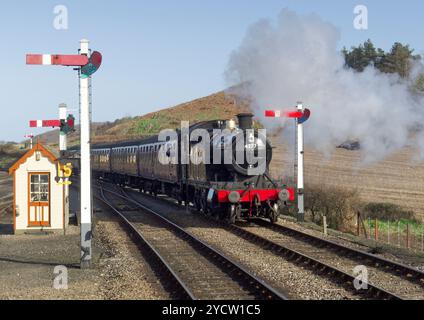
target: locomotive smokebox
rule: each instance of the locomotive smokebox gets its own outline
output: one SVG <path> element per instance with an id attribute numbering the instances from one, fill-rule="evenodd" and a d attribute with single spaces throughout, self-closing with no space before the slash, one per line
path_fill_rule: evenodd
<path id="1" fill-rule="evenodd" d="M 239 124 L 239 128 L 242 130 L 252 129 L 253 127 L 253 114 L 249 113 L 242 113 L 237 115 L 238 120 Z"/>

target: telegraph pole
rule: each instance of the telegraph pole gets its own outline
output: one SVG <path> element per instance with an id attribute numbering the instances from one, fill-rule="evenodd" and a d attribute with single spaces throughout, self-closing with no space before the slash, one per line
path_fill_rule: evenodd
<path id="1" fill-rule="evenodd" d="M 81 152 L 80 177 L 81 221 L 81 268 L 89 268 L 91 265 L 91 258 L 92 254 L 91 250 L 92 228 L 91 230 L 92 210 L 91 179 L 90 139 L 90 77 L 83 74 L 80 69 L 79 74 L 80 106 L 80 138 Z M 80 54 L 90 57 L 89 46 L 89 41 L 85 39 L 80 41 Z"/>

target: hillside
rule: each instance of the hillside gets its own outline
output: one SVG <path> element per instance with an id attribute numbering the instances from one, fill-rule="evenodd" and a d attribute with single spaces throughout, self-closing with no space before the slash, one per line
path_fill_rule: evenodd
<path id="1" fill-rule="evenodd" d="M 191 123 L 214 119 L 228 119 L 233 118 L 238 113 L 250 110 L 244 103 L 236 103 L 234 98 L 222 92 L 218 92 L 209 96 L 169 108 L 147 114 L 142 116 L 121 118 L 113 122 L 99 123 L 93 123 L 92 128 L 92 139 L 93 143 L 113 142 L 121 141 L 132 140 L 149 136 L 159 133 L 162 129 L 172 129 L 180 127 L 181 120 L 187 120 Z M 58 130 L 53 130 L 36 137 L 40 142 L 54 147 L 58 147 Z M 76 131 L 68 136 L 68 141 L 69 147 L 78 143 L 78 126 Z"/>
<path id="2" fill-rule="evenodd" d="M 238 113 L 249 110 L 246 105 L 236 105 L 233 97 L 227 96 L 223 91 L 215 94 L 186 103 L 167 109 L 132 118 L 126 118 L 116 121 L 112 124 L 106 124 L 97 128 L 94 133 L 94 140 L 98 142 L 124 139 L 131 139 L 149 136 L 159 133 L 162 129 L 178 128 L 181 124 L 181 120 L 190 121 L 190 123 L 194 123 L 206 120 L 219 119 L 228 119 L 232 118 Z"/>
<path id="3" fill-rule="evenodd" d="M 371 202 L 387 202 L 400 205 L 407 209 L 411 209 L 424 218 L 424 163 L 411 163 L 413 150 L 405 149 L 373 166 L 361 167 L 360 162 L 360 151 L 351 151 L 335 148 L 331 157 L 326 157 L 318 151 L 308 146 L 305 151 L 305 182 L 309 183 L 339 186 L 357 190 L 364 201 Z M 178 127 L 181 120 L 189 120 L 195 122 L 211 119 L 226 119 L 233 118 L 237 113 L 249 110 L 246 104 L 235 104 L 234 97 L 226 96 L 223 91 L 215 94 L 167 109 L 132 118 L 125 118 L 111 122 L 93 125 L 93 143 L 128 140 L 147 136 L 158 133 L 161 129 Z M 287 141 L 278 137 L 272 138 L 275 148 L 271 171 L 273 176 L 293 176 L 293 148 L 288 146 Z M 40 136 L 40 141 L 52 142 L 57 145 L 58 135 L 57 131 Z M 71 144 L 78 143 L 78 136 L 76 132 L 70 136 Z"/>
<path id="4" fill-rule="evenodd" d="M 9 167 L 20 157 L 25 153 L 24 145 L 22 144 L 9 143 L 0 145 L 0 171 L 8 171 Z"/>

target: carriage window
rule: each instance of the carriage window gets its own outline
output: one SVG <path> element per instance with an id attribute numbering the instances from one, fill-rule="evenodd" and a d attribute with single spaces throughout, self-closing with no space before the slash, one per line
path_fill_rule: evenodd
<path id="1" fill-rule="evenodd" d="M 31 175 L 30 196 L 31 202 L 48 202 L 49 200 L 49 175 L 47 174 L 33 174 Z"/>

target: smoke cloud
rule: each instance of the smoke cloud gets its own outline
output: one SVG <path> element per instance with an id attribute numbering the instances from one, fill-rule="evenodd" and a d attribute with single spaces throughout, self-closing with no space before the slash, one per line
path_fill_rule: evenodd
<path id="1" fill-rule="evenodd" d="M 413 96 L 410 92 L 408 83 L 395 74 L 383 74 L 373 67 L 369 67 L 361 73 L 345 68 L 344 58 L 339 48 L 340 34 L 337 28 L 316 15 L 300 16 L 286 8 L 280 14 L 275 23 L 269 20 L 262 20 L 250 27 L 241 45 L 231 56 L 226 74 L 227 83 L 233 87 L 232 93 L 249 100 L 256 115 L 269 128 L 284 125 L 282 120 L 264 118 L 264 110 L 293 108 L 299 100 L 312 110 L 312 117 L 306 124 L 305 142 L 329 155 L 336 146 L 350 139 L 360 139 L 364 163 L 368 163 L 380 160 L 407 145 L 413 144 L 420 148 L 421 156 L 424 155 L 424 134 L 411 135 L 411 130 L 424 121 L 424 105 L 422 99 Z M 287 131 L 294 126 L 285 125 Z"/>

